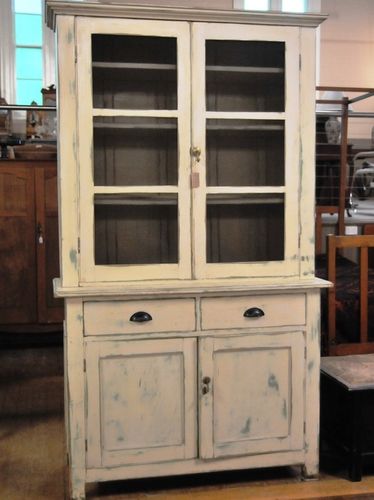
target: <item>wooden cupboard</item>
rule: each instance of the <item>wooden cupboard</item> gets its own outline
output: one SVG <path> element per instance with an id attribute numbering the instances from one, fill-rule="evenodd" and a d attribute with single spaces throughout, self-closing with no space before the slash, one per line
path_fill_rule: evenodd
<path id="1" fill-rule="evenodd" d="M 63 314 L 63 301 L 53 297 L 52 279 L 58 274 L 59 264 L 57 206 L 57 172 L 56 161 L 23 161 L 11 160 L 0 162 L 0 277 L 2 284 L 0 302 L 0 330 L 5 331 L 39 331 L 52 328 L 61 329 Z"/>
<path id="2" fill-rule="evenodd" d="M 72 498 L 84 498 L 86 482 L 220 470 L 299 464 L 307 477 L 318 473 L 319 291 L 327 283 L 314 277 L 314 69 L 315 29 L 325 16 L 148 7 L 101 3 L 47 2 L 48 24 L 57 31 L 59 70 L 59 157 L 61 278 L 55 281 L 55 294 L 65 298 L 66 421 Z"/>

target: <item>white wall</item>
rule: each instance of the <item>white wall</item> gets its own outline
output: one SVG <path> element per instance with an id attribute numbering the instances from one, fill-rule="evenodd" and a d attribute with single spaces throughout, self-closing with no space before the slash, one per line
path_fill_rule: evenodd
<path id="1" fill-rule="evenodd" d="M 329 14 L 329 18 L 321 25 L 320 31 L 321 35 L 320 46 L 320 85 L 326 85 L 352 87 L 374 87 L 374 0 L 322 0 L 321 11 Z M 374 119 L 350 118 L 348 135 L 350 139 L 363 138 L 370 139 L 372 126 L 374 126 Z M 354 111 L 367 111 L 374 112 L 374 96 L 366 100 L 354 104 Z M 346 93 L 351 98 L 359 94 Z"/>

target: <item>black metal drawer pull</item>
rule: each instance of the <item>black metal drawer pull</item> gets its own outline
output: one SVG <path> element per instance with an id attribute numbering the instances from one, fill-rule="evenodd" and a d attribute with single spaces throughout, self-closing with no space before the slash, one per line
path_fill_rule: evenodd
<path id="1" fill-rule="evenodd" d="M 145 322 L 150 321 L 152 320 L 152 316 L 148 313 L 143 311 L 137 311 L 139 312 L 135 312 L 130 318 L 130 321 L 135 322 Z"/>
<path id="2" fill-rule="evenodd" d="M 247 318 L 258 318 L 264 316 L 265 314 L 263 310 L 257 307 L 253 307 L 248 309 L 244 312 L 243 316 Z"/>

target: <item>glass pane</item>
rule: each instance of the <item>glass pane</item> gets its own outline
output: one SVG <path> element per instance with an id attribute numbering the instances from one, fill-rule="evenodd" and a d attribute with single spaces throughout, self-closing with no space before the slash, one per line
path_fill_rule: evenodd
<path id="1" fill-rule="evenodd" d="M 244 120 L 207 120 L 206 142 L 207 146 L 207 186 L 283 186 L 285 181 L 284 140 L 284 121 Z"/>
<path id="2" fill-rule="evenodd" d="M 275 261 L 284 260 L 284 195 L 242 195 L 208 196 L 207 211 L 207 263 L 242 262 Z"/>
<path id="3" fill-rule="evenodd" d="M 176 38 L 158 37 L 107 35 L 92 35 L 93 77 L 93 105 L 97 108 L 136 109 L 177 109 L 177 93 Z"/>
<path id="4" fill-rule="evenodd" d="M 27 45 L 42 46 L 42 19 L 40 15 L 26 14 L 15 14 L 15 39 L 16 45 Z"/>
<path id="5" fill-rule="evenodd" d="M 178 154 L 177 119 L 106 117 L 94 117 L 94 185 L 132 186 L 137 185 L 178 185 Z"/>
<path id="6" fill-rule="evenodd" d="M 35 79 L 42 78 L 42 50 L 38 48 L 16 48 L 16 77 L 23 79 Z"/>
<path id="7" fill-rule="evenodd" d="M 242 41 L 229 40 L 207 40 L 206 45 L 206 105 L 208 111 L 270 111 L 279 112 L 284 111 L 285 103 L 284 62 L 285 46 L 283 42 Z"/>
<path id="8" fill-rule="evenodd" d="M 244 0 L 244 9 L 247 10 L 260 10 L 265 11 L 269 9 L 269 0 Z"/>
<path id="9" fill-rule="evenodd" d="M 14 0 L 14 12 L 30 13 L 31 14 L 42 14 L 42 1 L 40 0 Z"/>
<path id="10" fill-rule="evenodd" d="M 306 12 L 306 1 L 304 0 L 282 0 L 282 11 L 289 12 Z"/>
<path id="11" fill-rule="evenodd" d="M 41 92 L 42 86 L 42 80 L 17 79 L 16 86 L 16 104 L 31 104 L 33 101 L 42 106 L 42 96 Z"/>
<path id="12" fill-rule="evenodd" d="M 177 194 L 173 195 L 127 196 L 115 196 L 95 195 L 95 261 L 97 265 L 178 263 L 178 217 Z"/>

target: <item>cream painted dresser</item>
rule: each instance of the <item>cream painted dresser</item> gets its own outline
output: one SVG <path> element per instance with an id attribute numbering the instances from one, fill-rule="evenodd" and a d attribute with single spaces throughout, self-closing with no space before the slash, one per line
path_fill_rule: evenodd
<path id="1" fill-rule="evenodd" d="M 182 9 L 47 0 L 48 24 L 56 30 L 58 43 L 59 163 L 61 278 L 55 282 L 55 295 L 65 298 L 66 423 L 72 499 L 84 499 L 86 482 L 213 471 L 300 464 L 308 477 L 318 473 L 319 365 L 319 294 L 325 282 L 314 278 L 314 141 L 315 29 L 325 16 Z"/>

